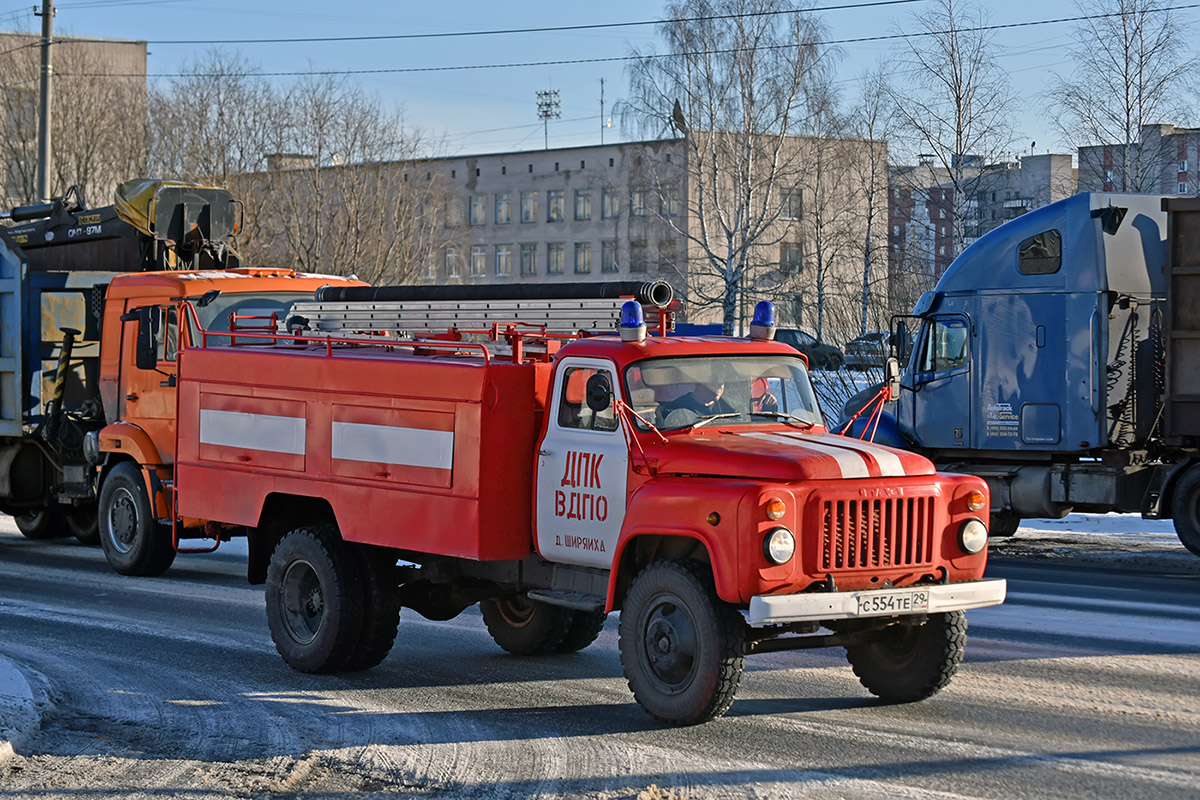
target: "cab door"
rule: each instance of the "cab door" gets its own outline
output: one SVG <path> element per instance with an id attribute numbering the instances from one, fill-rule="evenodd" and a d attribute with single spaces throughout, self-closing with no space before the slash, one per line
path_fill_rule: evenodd
<path id="1" fill-rule="evenodd" d="M 924 324 L 914 361 L 915 370 L 912 375 L 914 429 L 921 446 L 928 448 L 967 448 L 971 440 L 972 390 L 971 372 L 972 328 L 969 317 L 961 314 L 940 314 L 928 319 Z"/>
<path id="2" fill-rule="evenodd" d="M 122 385 L 118 403 L 121 419 L 142 428 L 154 443 L 164 463 L 173 463 L 175 440 L 176 394 L 176 376 L 179 336 L 177 309 L 173 306 L 163 306 L 153 333 L 158 362 L 157 369 L 141 369 L 136 366 L 138 329 L 139 324 L 135 313 L 126 313 L 123 317 L 121 356 Z M 130 300 L 127 312 L 146 305 L 145 300 Z"/>
<path id="3" fill-rule="evenodd" d="M 553 562 L 603 568 L 610 568 L 625 514 L 628 471 L 628 452 L 620 419 L 611 400 L 606 408 L 593 412 L 585 399 L 589 380 L 606 378 L 615 395 L 619 391 L 613 363 L 600 359 L 568 358 L 559 363 L 556 373 L 546 432 L 539 446 L 536 481 L 535 522 L 537 548 L 542 557 Z"/>

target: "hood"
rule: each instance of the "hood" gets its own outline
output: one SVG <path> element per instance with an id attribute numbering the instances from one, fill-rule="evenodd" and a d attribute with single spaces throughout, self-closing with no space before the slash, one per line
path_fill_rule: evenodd
<path id="1" fill-rule="evenodd" d="M 670 443 L 647 449 L 647 455 L 658 460 L 659 473 L 716 475 L 784 482 L 865 478 L 881 478 L 932 475 L 936 471 L 929 460 L 914 453 L 825 432 L 806 433 L 794 429 L 769 431 L 757 430 L 738 432 L 727 430 L 701 431 L 668 437 Z"/>

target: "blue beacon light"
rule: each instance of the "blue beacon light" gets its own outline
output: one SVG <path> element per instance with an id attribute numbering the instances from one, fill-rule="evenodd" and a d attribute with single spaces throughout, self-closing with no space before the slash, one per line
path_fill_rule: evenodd
<path id="1" fill-rule="evenodd" d="M 646 336 L 646 328 L 643 311 L 641 304 L 634 300 L 629 300 L 622 305 L 619 328 L 622 341 L 629 342 L 639 342 L 644 340 Z"/>
<path id="2" fill-rule="evenodd" d="M 771 340 L 775 337 L 777 316 L 775 305 L 769 301 L 761 301 L 756 304 L 750 327 L 750 338 Z"/>

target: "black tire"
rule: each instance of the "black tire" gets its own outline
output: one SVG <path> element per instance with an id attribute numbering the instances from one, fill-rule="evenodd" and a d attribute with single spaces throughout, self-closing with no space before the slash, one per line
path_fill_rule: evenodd
<path id="1" fill-rule="evenodd" d="M 918 626 L 894 625 L 885 629 L 870 643 L 846 646 L 847 657 L 854 673 L 867 690 L 888 702 L 901 703 L 922 700 L 935 694 L 949 683 L 963 657 L 966 640 L 967 622 L 963 611 L 955 611 L 942 614 L 932 614 L 926 623 Z"/>
<path id="2" fill-rule="evenodd" d="M 1000 513 L 991 515 L 989 530 L 989 536 L 1002 538 L 1015 536 L 1021 522 L 1021 518 L 1008 514 Z"/>
<path id="3" fill-rule="evenodd" d="M 621 658 L 627 682 L 638 703 L 653 717 L 670 725 L 689 725 L 705 722 L 723 714 L 731 705 L 739 685 L 744 666 L 744 623 L 741 616 L 717 597 L 709 569 L 696 561 L 668 560 L 649 565 L 636 576 L 625 599 L 619 624 Z"/>
<path id="4" fill-rule="evenodd" d="M 395 554 L 389 551 L 364 545 L 352 545 L 358 559 L 363 601 L 361 612 L 363 622 L 361 635 L 344 667 L 348 671 L 364 670 L 374 667 L 384 660 L 393 647 L 397 633 L 401 610 L 401 601 Z"/>
<path id="5" fill-rule="evenodd" d="M 330 673 L 342 670 L 351 659 L 362 652 L 364 590 L 359 556 L 341 538 L 332 526 L 299 527 L 284 536 L 275 549 L 268 566 L 265 591 L 267 621 L 276 649 L 291 667 L 304 673 Z"/>
<path id="6" fill-rule="evenodd" d="M 568 653 L 580 651 L 592 644 L 598 637 L 604 626 L 608 615 L 603 611 L 589 611 L 575 610 L 573 614 L 568 630 L 562 641 L 554 648 L 555 652 Z"/>
<path id="7" fill-rule="evenodd" d="M 99 544 L 100 540 L 98 509 L 94 506 L 85 506 L 73 510 L 64 514 L 66 527 L 79 543 L 89 546 Z"/>
<path id="8" fill-rule="evenodd" d="M 1177 535 L 1184 547 L 1194 554 L 1200 557 L 1200 465 L 1189 467 L 1176 487 L 1172 500 L 1171 511 Z"/>
<path id="9" fill-rule="evenodd" d="M 120 574 L 139 576 L 159 576 L 170 567 L 176 556 L 169 527 L 158 524 L 149 501 L 141 471 L 134 463 L 126 461 L 115 465 L 105 478 L 99 495 L 99 534 L 106 558 L 112 568 Z"/>
<path id="10" fill-rule="evenodd" d="M 19 531 L 27 538 L 36 540 L 60 537 L 66 534 L 65 522 L 62 516 L 55 508 L 42 508 L 27 511 L 18 515 L 14 515 L 14 520 Z"/>
<path id="11" fill-rule="evenodd" d="M 574 612 L 570 609 L 532 600 L 522 593 L 481 601 L 480 607 L 488 632 L 500 647 L 515 655 L 540 655 L 552 652 L 564 641 L 573 620 Z"/>

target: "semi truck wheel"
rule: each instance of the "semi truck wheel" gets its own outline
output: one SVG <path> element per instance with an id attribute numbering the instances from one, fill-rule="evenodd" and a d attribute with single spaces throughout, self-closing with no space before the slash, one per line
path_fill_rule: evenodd
<path id="1" fill-rule="evenodd" d="M 268 625 L 278 652 L 291 667 L 305 673 L 331 673 L 343 669 L 362 643 L 364 594 L 358 557 L 341 539 L 336 530 L 329 526 L 300 527 L 284 536 L 275 549 L 268 565 L 265 594 Z"/>
<path id="2" fill-rule="evenodd" d="M 1176 532 L 1182 544 L 1193 554 L 1200 556 L 1200 466 L 1192 466 L 1187 471 L 1176 488 L 1172 502 L 1171 511 Z"/>
<path id="3" fill-rule="evenodd" d="M 66 526 L 69 531 L 82 545 L 94 545 L 100 542 L 98 511 L 96 507 L 83 507 L 64 513 Z"/>
<path id="4" fill-rule="evenodd" d="M 883 630 L 872 642 L 846 646 L 847 657 L 854 673 L 867 690 L 886 701 L 895 703 L 917 701 L 931 696 L 948 684 L 964 654 L 967 625 L 965 615 L 961 610 L 939 614 L 931 614 L 925 624 L 917 626 L 893 625 Z"/>
<path id="5" fill-rule="evenodd" d="M 174 561 L 176 554 L 169 529 L 157 522 L 150 504 L 140 469 L 134 463 L 126 461 L 115 465 L 104 479 L 98 502 L 100 539 L 108 562 L 117 573 L 136 576 L 157 576 L 166 571 Z"/>
<path id="6" fill-rule="evenodd" d="M 49 508 L 41 508 L 13 516 L 18 530 L 28 539 L 43 539 L 59 537 L 66 533 L 63 517 L 57 510 Z"/>
<path id="7" fill-rule="evenodd" d="M 573 614 L 568 630 L 562 641 L 555 648 L 555 652 L 564 653 L 576 652 L 586 648 L 596 640 L 604 626 L 608 615 L 603 611 L 589 611 L 575 610 Z"/>
<path id="8" fill-rule="evenodd" d="M 357 557 L 363 589 L 361 615 L 363 620 L 362 633 L 344 668 L 349 671 L 364 670 L 378 665 L 392 649 L 397 633 L 401 609 L 401 604 L 395 554 L 381 549 L 360 545 L 352 546 Z"/>
<path id="9" fill-rule="evenodd" d="M 481 601 L 480 607 L 487 630 L 497 644 L 505 650 L 515 655 L 540 655 L 552 652 L 562 643 L 572 623 L 574 612 L 570 609 L 529 599 L 524 593 Z"/>
<path id="10" fill-rule="evenodd" d="M 1021 518 L 1008 514 L 993 514 L 990 519 L 989 534 L 992 537 L 1013 537 L 1019 528 L 1021 522 Z"/>
<path id="11" fill-rule="evenodd" d="M 671 725 L 689 725 L 705 722 L 723 714 L 732 704 L 744 667 L 744 625 L 742 617 L 718 598 L 707 568 L 693 561 L 668 560 L 649 565 L 634 578 L 620 615 L 620 653 L 626 679 L 638 703 L 654 718 Z"/>

